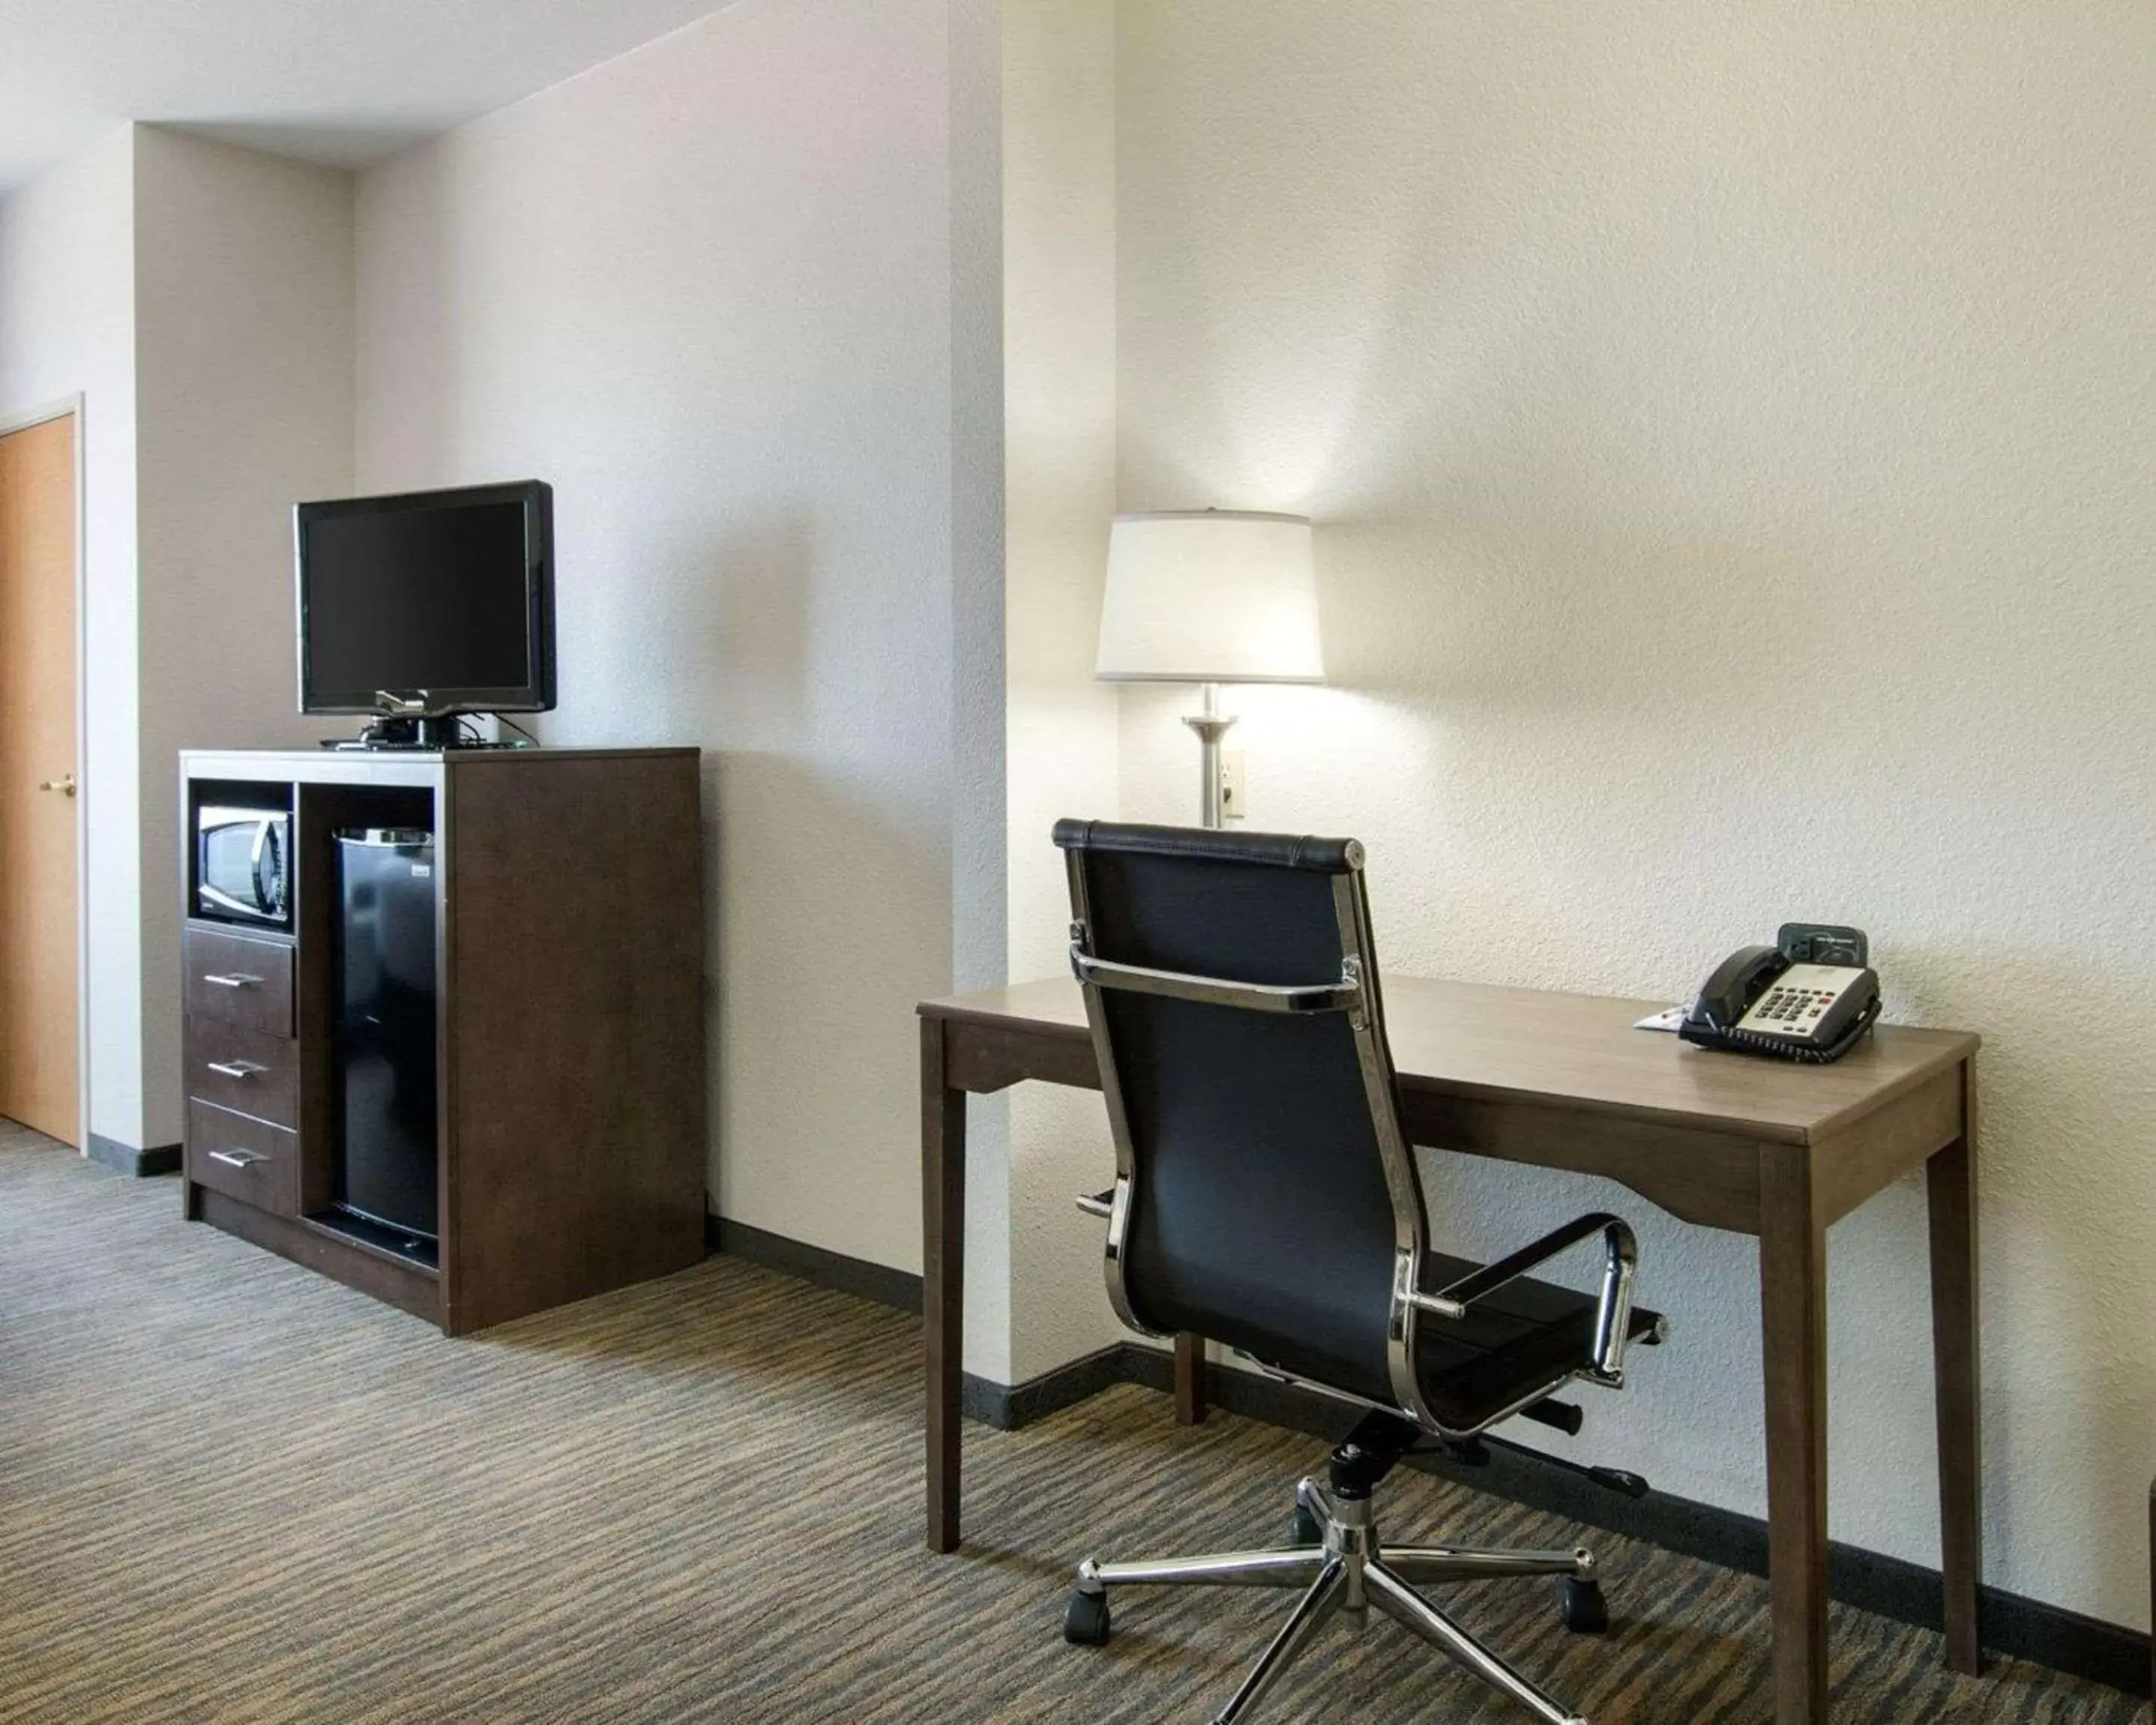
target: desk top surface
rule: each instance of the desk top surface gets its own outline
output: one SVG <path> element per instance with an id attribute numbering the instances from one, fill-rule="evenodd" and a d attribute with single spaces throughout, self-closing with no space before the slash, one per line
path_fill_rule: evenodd
<path id="1" fill-rule="evenodd" d="M 1671 1034 L 1635 1030 L 1634 1021 L 1669 1004 L 1389 975 L 1382 979 L 1388 1034 L 1401 1086 L 1476 1098 L 1549 1102 L 1661 1123 L 1806 1143 L 1830 1136 L 1974 1055 L 1980 1040 L 1974 1033 L 1882 1025 L 1838 1063 L 1816 1066 L 1695 1048 Z M 1082 1040 L 1087 1034 L 1080 987 L 1065 976 L 921 1002 L 923 1016 Z"/>

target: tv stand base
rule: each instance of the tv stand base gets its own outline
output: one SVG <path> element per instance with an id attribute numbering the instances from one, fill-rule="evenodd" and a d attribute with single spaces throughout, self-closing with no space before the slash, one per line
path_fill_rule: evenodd
<path id="1" fill-rule="evenodd" d="M 501 749 L 526 747 L 522 742 L 489 741 L 461 734 L 457 717 L 445 716 L 436 718 L 387 718 L 368 724 L 357 738 L 325 738 L 320 742 L 323 749 L 342 752 L 439 752 L 480 749 Z"/>

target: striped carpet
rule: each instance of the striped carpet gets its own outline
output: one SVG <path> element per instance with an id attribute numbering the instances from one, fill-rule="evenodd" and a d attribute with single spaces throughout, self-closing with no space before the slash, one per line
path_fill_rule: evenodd
<path id="1" fill-rule="evenodd" d="M 1058 1630 L 1070 1563 L 1090 1550 L 1141 1554 L 1272 1541 L 1312 1443 L 1228 1416 L 1178 1431 L 1162 1397 L 1127 1386 L 1016 1434 L 970 1431 L 967 1548 L 934 1559 L 921 1548 L 917 1320 L 728 1260 L 461 1342 L 178 1215 L 174 1181 L 127 1182 L 0 1122 L 0 1718 L 10 1722 L 870 1722 L 1201 1721 L 1225 1697 L 1283 1603 L 1273 1594 L 1125 1594 L 1109 1648 L 1066 1648 Z M 1567 1637 L 1541 1584 L 1455 1594 L 1460 1615 L 1596 1722 L 1764 1721 L 1765 1594 L 1758 1581 L 1604 1537 L 1615 1630 L 1606 1640 Z M 1832 1676 L 1837 1722 L 1969 1721 L 2126 1725 L 2147 1712 L 2116 1693 L 2015 1663 L 1972 1681 L 1941 1674 L 1937 1637 L 1837 1608 Z M 1329 1633 L 1265 1715 L 1281 1721 L 1510 1722 L 1523 1717 L 1383 1624 L 1361 1637 Z M 1381 1510 L 1399 1536 L 1542 1545 L 1570 1543 L 1574 1527 L 1415 1475 L 1389 1486 Z"/>

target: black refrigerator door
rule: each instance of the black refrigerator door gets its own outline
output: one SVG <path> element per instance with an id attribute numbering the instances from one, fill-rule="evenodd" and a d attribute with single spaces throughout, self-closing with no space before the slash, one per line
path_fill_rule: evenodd
<path id="1" fill-rule="evenodd" d="M 438 1231 L 435 912 L 433 835 L 404 829 L 336 834 L 340 896 L 336 968 L 338 1014 L 333 1058 L 337 1133 L 335 1198 L 339 1209 L 430 1242 Z"/>

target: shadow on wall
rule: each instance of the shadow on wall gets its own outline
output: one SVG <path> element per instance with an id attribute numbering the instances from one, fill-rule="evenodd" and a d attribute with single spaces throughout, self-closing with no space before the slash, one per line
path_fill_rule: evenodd
<path id="1" fill-rule="evenodd" d="M 807 723 L 808 603 L 814 570 L 813 529 L 808 516 L 796 513 L 735 527 L 706 550 L 683 557 L 691 578 L 662 586 L 675 603 L 662 603 L 649 634 L 630 629 L 619 638 L 624 654 L 635 653 L 639 642 L 665 642 L 712 667 L 711 674 L 652 680 L 661 708 L 650 716 L 657 735 L 695 735 L 710 741 L 701 763 L 704 856 L 706 860 L 705 984 L 708 1097 L 706 1207 L 718 1209 L 726 1147 L 729 1039 L 721 1033 L 728 992 L 721 988 L 733 953 L 726 911 L 733 819 L 738 804 L 754 810 L 768 789 L 772 802 L 788 805 L 804 800 L 783 790 L 789 757 L 779 752 Z M 750 829 L 742 828 L 745 865 L 763 866 Z M 761 756 L 739 746 L 760 742 L 775 752 Z"/>
<path id="2" fill-rule="evenodd" d="M 696 740 L 710 747 L 799 749 L 810 721 L 809 603 L 819 576 L 812 521 L 802 512 L 732 522 L 722 531 L 707 523 L 655 524 L 640 511 L 639 501 L 568 480 L 559 489 L 574 498 L 557 520 L 559 563 L 578 577 L 557 583 L 558 651 L 564 712 L 582 741 Z"/>
<path id="3" fill-rule="evenodd" d="M 725 978 L 713 1046 L 717 1135 L 711 1190 L 722 1212 L 882 1262 L 905 1255 L 889 1238 L 891 1215 L 910 1219 L 918 1209 L 918 1182 L 910 1111 L 889 1106 L 916 1083 L 913 1001 L 948 976 L 950 901 L 944 859 L 865 761 L 851 721 L 819 701 L 813 677 L 842 648 L 816 640 L 812 601 L 820 578 L 813 521 L 798 515 L 776 516 L 729 535 L 716 558 L 716 734 L 726 743 L 716 769 L 717 913 L 713 923 L 713 973 Z M 741 1144 L 730 1129 L 732 1121 L 788 1122 L 793 1142 Z M 818 1072 L 849 1068 L 847 1082 L 819 1086 Z"/>
<path id="4" fill-rule="evenodd" d="M 711 1046 L 716 1143 L 711 1192 L 723 1215 L 879 1262 L 901 1262 L 918 1240 L 919 1172 L 911 1100 L 918 1086 L 915 1002 L 949 985 L 951 913 L 947 862 L 927 833 L 909 832 L 872 783 L 800 754 L 726 749 L 717 757 L 711 963 L 721 992 Z M 736 1122 L 757 1123 L 754 1143 L 737 1137 Z"/>
<path id="5" fill-rule="evenodd" d="M 731 531 L 711 561 L 709 582 L 716 598 L 717 698 L 721 733 L 732 742 L 795 734 L 808 722 L 809 603 L 816 572 L 813 526 L 806 514 L 775 516 Z"/>

